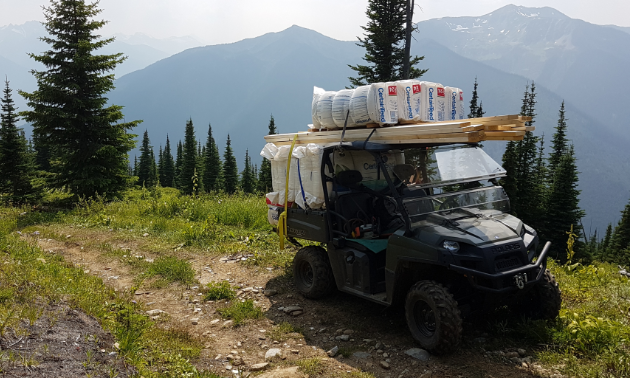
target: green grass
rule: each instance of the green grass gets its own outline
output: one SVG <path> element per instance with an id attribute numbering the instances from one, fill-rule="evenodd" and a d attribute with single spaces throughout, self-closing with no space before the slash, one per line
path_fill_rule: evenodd
<path id="1" fill-rule="evenodd" d="M 311 358 L 307 359 L 304 359 L 296 361 L 296 365 L 298 365 L 301 371 L 310 376 L 320 375 L 324 373 L 324 367 L 322 362 L 320 358 Z"/>
<path id="2" fill-rule="evenodd" d="M 300 334 L 300 337 L 304 337 L 302 336 L 303 330 L 299 327 L 297 327 L 286 321 L 278 324 L 274 326 L 271 330 L 267 332 L 268 338 L 269 336 L 272 340 L 279 341 L 283 341 L 292 337 L 291 333 L 292 334 Z"/>
<path id="3" fill-rule="evenodd" d="M 213 281 L 208 283 L 204 297 L 204 300 L 208 301 L 211 300 L 219 300 L 226 299 L 230 300 L 235 298 L 235 292 L 231 285 L 226 281 L 215 282 Z"/>
<path id="4" fill-rule="evenodd" d="M 183 284 L 191 284 L 196 281 L 194 280 L 195 272 L 190 263 L 186 261 L 177 258 L 175 257 L 166 256 L 157 258 L 154 262 L 149 265 L 145 274 L 148 277 L 152 277 L 159 276 L 163 280 L 169 283 L 175 282 L 179 282 Z"/>
<path id="5" fill-rule="evenodd" d="M 245 320 L 252 319 L 259 319 L 264 316 L 263 311 L 258 307 L 254 305 L 253 300 L 250 299 L 243 302 L 237 300 L 231 301 L 227 307 L 221 308 L 216 311 L 225 318 L 232 320 L 235 326 L 241 325 Z"/>

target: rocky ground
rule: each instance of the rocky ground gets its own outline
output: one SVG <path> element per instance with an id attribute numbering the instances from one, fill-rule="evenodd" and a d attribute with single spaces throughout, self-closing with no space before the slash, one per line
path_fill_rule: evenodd
<path id="1" fill-rule="evenodd" d="M 406 327 L 402 309 L 390 309 L 340 292 L 320 301 L 306 300 L 296 292 L 290 279 L 285 278 L 284 270 L 249 265 L 247 253 L 236 256 L 218 256 L 213 254 L 182 251 L 180 257 L 189 259 L 197 273 L 198 285 L 187 287 L 173 285 L 159 289 L 149 286 L 138 288 L 135 294 L 136 301 L 142 304 L 147 314 L 163 326 L 184 329 L 201 341 L 205 347 L 196 366 L 227 377 L 239 376 L 282 377 L 370 377 L 360 372 L 367 372 L 378 378 L 429 377 L 538 377 L 560 376 L 541 367 L 535 360 L 531 351 L 518 345 L 509 345 L 474 329 L 474 325 L 465 324 L 464 342 L 459 351 L 447 356 L 431 355 L 415 345 Z M 34 356 L 40 365 L 36 368 L 21 368 L 11 372 L 15 376 L 85 376 L 87 368 L 75 364 L 86 361 L 87 350 L 91 350 L 94 370 L 103 365 L 116 370 L 121 378 L 127 372 L 116 358 L 112 337 L 96 330 L 97 324 L 80 313 L 67 309 L 64 316 L 74 325 L 84 322 L 92 327 L 84 330 L 73 326 L 57 341 L 67 349 L 53 349 L 49 331 L 43 328 L 31 337 L 29 346 L 40 354 L 45 343 L 55 357 L 48 363 L 44 354 Z M 31 236 L 46 252 L 63 255 L 66 260 L 80 266 L 87 272 L 100 277 L 118 290 L 127 290 L 133 286 L 134 275 L 129 266 L 119 259 L 108 256 L 92 246 L 105 242 L 129 252 L 129 256 L 149 260 L 157 257 L 139 240 L 117 237 L 112 233 L 83 230 L 55 230 L 56 239 Z M 238 300 L 252 299 L 265 313 L 264 319 L 248 321 L 237 327 L 216 312 L 226 301 L 203 301 L 203 288 L 208 282 L 226 280 L 238 288 Z M 48 366 L 59 366 L 56 371 L 47 375 Z M 61 374 L 61 366 L 70 369 L 68 374 Z"/>

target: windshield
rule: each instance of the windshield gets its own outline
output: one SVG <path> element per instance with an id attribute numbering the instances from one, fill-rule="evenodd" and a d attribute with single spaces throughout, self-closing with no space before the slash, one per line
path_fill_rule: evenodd
<path id="1" fill-rule="evenodd" d="M 502 167 L 485 153 L 482 149 L 477 147 L 464 146 L 444 148 L 412 148 L 404 150 L 404 163 L 394 167 L 393 174 L 401 181 L 405 183 L 411 188 L 416 187 L 429 188 L 459 183 L 492 179 L 505 176 L 506 172 Z"/>
<path id="2" fill-rule="evenodd" d="M 489 213 L 498 212 L 509 212 L 509 200 L 505 192 L 502 187 L 488 187 L 479 189 L 452 193 L 446 193 L 438 195 L 416 198 L 404 198 L 403 203 L 412 223 L 420 219 L 420 217 L 431 213 L 452 211 L 453 209 L 486 210 L 490 210 Z"/>

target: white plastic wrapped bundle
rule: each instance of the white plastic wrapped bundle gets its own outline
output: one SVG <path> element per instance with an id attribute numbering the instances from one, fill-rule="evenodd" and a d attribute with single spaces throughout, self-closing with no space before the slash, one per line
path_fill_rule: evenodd
<path id="1" fill-rule="evenodd" d="M 269 160 L 273 160 L 278 151 L 278 148 L 272 143 L 267 143 L 263 148 L 260 154 L 263 157 Z"/>
<path id="2" fill-rule="evenodd" d="M 312 108 L 312 116 L 313 128 L 318 130 L 321 126 L 319 119 L 317 115 L 318 103 L 318 101 L 322 94 L 325 92 L 324 89 L 318 87 L 314 87 L 313 93 Z"/>
<path id="3" fill-rule="evenodd" d="M 317 116 L 319 120 L 320 127 L 328 129 L 333 129 L 337 127 L 333 119 L 332 110 L 332 106 L 334 98 L 337 92 L 331 91 L 326 91 L 319 97 L 317 105 Z"/>
<path id="4" fill-rule="evenodd" d="M 389 124 L 394 124 L 398 123 L 398 107 L 397 86 L 395 82 L 388 82 L 386 83 L 375 83 L 371 85 L 368 95 L 368 112 L 371 119 L 380 125 Z"/>
<path id="5" fill-rule="evenodd" d="M 448 120 L 459 120 L 464 119 L 464 113 L 463 92 L 461 89 L 453 87 L 445 87 L 446 97 L 447 101 L 446 112 L 447 113 L 446 118 Z"/>
<path id="6" fill-rule="evenodd" d="M 273 182 L 277 182 L 280 187 L 278 191 L 280 204 L 284 204 L 285 198 L 285 192 L 287 172 L 286 171 L 289 153 L 291 146 L 288 145 L 284 146 L 280 146 L 276 155 L 273 161 L 279 163 L 279 165 L 276 172 L 274 172 L 272 163 L 272 170 Z M 299 184 L 297 174 L 297 159 L 291 159 L 291 164 L 289 176 L 289 189 L 287 197 L 287 202 L 294 202 L 298 190 Z M 276 191 L 275 186 L 273 191 Z"/>
<path id="7" fill-rule="evenodd" d="M 371 86 L 367 85 L 356 88 L 353 93 L 349 105 L 350 115 L 355 125 L 360 126 L 366 125 L 372 121 L 369 115 L 368 110 L 368 95 Z"/>
<path id="8" fill-rule="evenodd" d="M 421 82 L 421 117 L 422 121 L 433 122 L 446 120 L 446 104 L 445 89 L 441 84 L 429 82 Z"/>
<path id="9" fill-rule="evenodd" d="M 396 82 L 398 87 L 398 117 L 400 121 L 420 121 L 421 119 L 420 111 L 421 97 L 421 85 L 419 80 L 401 80 Z"/>
<path id="10" fill-rule="evenodd" d="M 354 91 L 355 90 L 349 89 L 338 91 L 333 100 L 332 105 L 332 112 L 333 120 L 336 126 L 343 129 L 345 123 L 349 108 L 351 98 Z M 356 126 L 355 125 L 351 117 L 348 116 L 348 121 L 347 126 L 350 127 Z"/>

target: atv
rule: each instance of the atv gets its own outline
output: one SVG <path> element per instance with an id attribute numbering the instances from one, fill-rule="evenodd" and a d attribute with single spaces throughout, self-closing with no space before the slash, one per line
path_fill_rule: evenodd
<path id="1" fill-rule="evenodd" d="M 350 142 L 324 148 L 320 170 L 325 203 L 320 210 L 304 209 L 293 206 L 286 210 L 286 236 L 291 240 L 298 238 L 318 243 L 300 249 L 294 257 L 293 272 L 298 291 L 305 297 L 313 299 L 324 297 L 335 289 L 388 306 L 404 303 L 405 316 L 411 334 L 420 346 L 435 353 L 448 353 L 456 349 L 461 340 L 463 315 L 507 305 L 532 318 L 549 319 L 557 317 L 561 304 L 560 288 L 546 266 L 550 241 L 540 250 L 537 232 L 509 213 L 509 198 L 497 181 L 507 173 L 476 144 L 439 145 Z"/>

